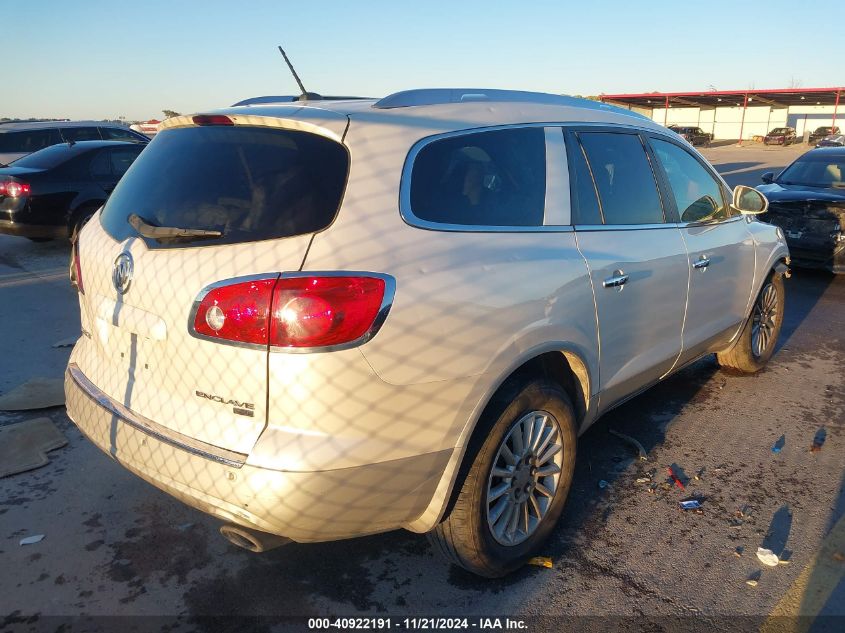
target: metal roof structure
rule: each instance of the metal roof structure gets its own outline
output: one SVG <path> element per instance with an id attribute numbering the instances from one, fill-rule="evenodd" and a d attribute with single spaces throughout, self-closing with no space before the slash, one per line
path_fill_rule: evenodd
<path id="1" fill-rule="evenodd" d="M 845 86 L 825 88 L 800 88 L 766 89 L 762 90 L 752 89 L 717 91 L 691 92 L 612 94 L 603 94 L 598 97 L 601 101 L 627 106 L 650 108 L 693 107 L 707 108 L 747 106 L 750 104 L 769 106 L 779 108 L 801 105 L 821 105 L 838 106 L 841 95 L 845 95 Z"/>

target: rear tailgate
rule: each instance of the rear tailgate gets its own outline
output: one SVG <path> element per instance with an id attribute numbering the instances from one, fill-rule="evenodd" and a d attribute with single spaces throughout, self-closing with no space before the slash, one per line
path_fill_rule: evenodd
<path id="1" fill-rule="evenodd" d="M 330 224 L 339 206 L 348 170 L 348 154 L 333 131 L 316 132 L 250 125 L 194 126 L 187 122 L 160 133 L 124 176 L 99 216 L 82 231 L 78 247 L 82 273 L 83 325 L 91 335 L 74 354 L 80 369 L 98 388 L 133 412 L 177 433 L 229 451 L 248 453 L 267 422 L 267 347 L 197 337 L 192 330 L 192 308 L 205 287 L 227 280 L 252 276 L 274 278 L 281 272 L 300 269 L 313 233 Z M 150 238 L 139 234 L 126 219 L 134 213 L 153 226 L 187 228 L 221 232 L 223 236 L 207 238 Z M 249 316 L 249 305 L 238 314 Z"/>

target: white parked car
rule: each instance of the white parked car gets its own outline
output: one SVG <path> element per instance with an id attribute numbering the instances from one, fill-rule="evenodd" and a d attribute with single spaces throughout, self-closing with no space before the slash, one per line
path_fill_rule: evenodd
<path id="1" fill-rule="evenodd" d="M 689 144 L 647 118 L 604 104 L 554 95 L 488 90 L 414 90 L 376 99 L 231 107 L 210 113 L 168 119 L 76 241 L 72 269 L 81 304 L 83 335 L 73 350 L 66 376 L 67 413 L 87 437 L 128 469 L 185 502 L 223 519 L 229 540 L 257 551 L 290 539 L 301 542 L 341 539 L 400 528 L 428 534 L 450 560 L 483 576 L 500 576 L 523 564 L 555 527 L 572 481 L 577 437 L 603 413 L 704 355 L 716 353 L 721 364 L 753 373 L 772 357 L 783 317 L 787 248 L 779 230 L 752 217 L 767 205 L 764 196 L 745 186 L 733 191 Z"/>

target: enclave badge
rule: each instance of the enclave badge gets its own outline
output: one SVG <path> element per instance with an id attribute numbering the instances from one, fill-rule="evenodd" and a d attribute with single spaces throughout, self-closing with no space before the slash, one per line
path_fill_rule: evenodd
<path id="1" fill-rule="evenodd" d="M 119 294 L 125 294 L 130 288 L 133 276 L 134 268 L 133 259 L 129 253 L 123 251 L 115 260 L 113 266 L 112 277 L 113 285 Z"/>

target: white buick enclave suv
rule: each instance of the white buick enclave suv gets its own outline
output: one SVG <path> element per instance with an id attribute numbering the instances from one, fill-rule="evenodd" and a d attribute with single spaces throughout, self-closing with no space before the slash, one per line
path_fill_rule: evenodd
<path id="1" fill-rule="evenodd" d="M 414 90 L 375 100 L 323 100 L 244 106 L 168 119 L 76 241 L 71 275 L 79 291 L 83 331 L 66 373 L 67 412 L 86 436 L 125 467 L 178 499 L 227 521 L 222 531 L 234 542 L 258 551 L 288 540 L 303 542 L 341 539 L 403 527 L 429 536 L 449 559 L 480 575 L 499 576 L 521 565 L 550 533 L 562 511 L 573 474 L 577 437 L 603 413 L 705 354 L 716 353 L 721 364 L 750 373 L 762 367 L 774 352 L 783 317 L 787 247 L 777 229 L 752 217 L 766 208 L 764 196 L 744 186 L 732 192 L 707 162 L 677 135 L 637 114 L 599 103 L 554 95 L 490 90 Z"/>

